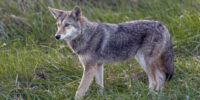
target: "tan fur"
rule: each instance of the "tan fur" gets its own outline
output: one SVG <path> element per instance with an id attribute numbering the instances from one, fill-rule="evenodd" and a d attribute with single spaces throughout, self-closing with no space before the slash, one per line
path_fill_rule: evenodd
<path id="1" fill-rule="evenodd" d="M 90 68 L 92 69 L 84 70 L 80 85 L 79 86 L 75 96 L 75 100 L 77 100 L 83 97 L 88 89 L 93 79 L 95 73 L 93 72 L 95 72 L 95 68 Z"/>
<path id="2" fill-rule="evenodd" d="M 159 62 L 160 64 L 160 56 L 158 57 L 145 57 L 141 52 L 140 50 L 136 55 L 136 58 L 140 64 L 147 74 L 149 79 L 149 88 L 153 90 L 158 90 L 158 91 L 162 90 L 165 80 L 165 76 L 163 70 L 159 68 L 163 68 L 158 66 L 160 66 Z"/>
<path id="3" fill-rule="evenodd" d="M 104 68 L 102 64 L 97 64 L 95 74 L 95 78 L 96 82 L 100 87 L 99 93 L 100 92 L 102 95 L 103 93 L 103 87 L 104 89 L 103 78 L 104 74 L 103 73 Z"/>

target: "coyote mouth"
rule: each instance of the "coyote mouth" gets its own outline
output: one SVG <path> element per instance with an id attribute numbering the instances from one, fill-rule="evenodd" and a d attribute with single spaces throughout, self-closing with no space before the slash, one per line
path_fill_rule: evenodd
<path id="1" fill-rule="evenodd" d="M 65 33 L 67 34 L 60 34 L 55 36 L 55 37 L 57 40 L 61 40 L 66 39 L 71 40 L 77 37 L 78 34 L 76 33 L 76 29 L 74 28 L 69 30 Z"/>

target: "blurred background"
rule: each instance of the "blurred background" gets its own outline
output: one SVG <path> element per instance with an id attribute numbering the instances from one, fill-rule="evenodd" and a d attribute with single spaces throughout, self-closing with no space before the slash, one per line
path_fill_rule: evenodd
<path id="1" fill-rule="evenodd" d="M 55 23 L 56 21 L 50 13 L 47 6 L 64 10 L 72 10 L 77 4 L 82 10 L 82 14 L 92 21 L 110 23 L 119 23 L 134 20 L 155 20 L 163 22 L 168 28 L 171 34 L 175 57 L 175 74 L 171 82 L 166 83 L 163 92 L 155 92 L 149 91 L 147 78 L 144 72 L 135 60 L 105 66 L 105 87 L 104 96 L 101 96 L 98 92 L 98 86 L 95 84 L 92 85 L 86 95 L 85 99 L 121 100 L 126 99 L 167 99 L 165 100 L 174 99 L 200 99 L 200 35 L 200 0 L 1 0 L 0 3 L 0 99 L 37 100 L 53 100 L 74 99 L 75 92 L 78 87 L 82 74 L 82 68 L 76 55 L 71 52 L 66 43 L 62 41 L 57 41 L 54 36 L 57 30 Z"/>

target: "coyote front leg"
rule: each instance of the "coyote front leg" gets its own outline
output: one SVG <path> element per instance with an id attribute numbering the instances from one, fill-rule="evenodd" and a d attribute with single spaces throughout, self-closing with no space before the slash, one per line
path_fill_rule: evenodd
<path id="1" fill-rule="evenodd" d="M 99 91 L 102 96 L 103 94 L 103 87 L 104 89 L 103 80 L 103 76 L 104 78 L 103 71 L 103 64 L 97 64 L 96 68 L 95 77 L 96 83 L 100 86 L 100 90 Z"/>
<path id="2" fill-rule="evenodd" d="M 81 81 L 80 85 L 79 86 L 75 96 L 75 100 L 79 100 L 80 99 L 84 96 L 90 85 L 94 77 L 95 67 L 93 66 L 85 66 L 85 67 Z"/>

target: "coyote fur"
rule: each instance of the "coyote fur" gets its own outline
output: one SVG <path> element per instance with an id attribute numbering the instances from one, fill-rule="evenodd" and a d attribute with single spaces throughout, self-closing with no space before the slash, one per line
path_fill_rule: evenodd
<path id="1" fill-rule="evenodd" d="M 101 87 L 100 91 L 102 92 L 104 87 L 103 80 L 103 65 L 120 61 L 124 61 L 135 57 L 148 76 L 149 84 L 149 88 L 153 90 L 162 90 L 164 82 L 171 79 L 174 71 L 173 58 L 173 50 L 170 37 L 170 34 L 167 28 L 161 22 L 148 20 L 139 20 L 122 23 L 118 24 L 100 23 L 90 21 L 85 17 L 81 14 L 81 10 L 79 7 L 75 7 L 72 11 L 66 11 L 60 10 L 53 8 L 48 8 L 54 17 L 58 21 L 56 22 L 58 30 L 55 36 L 56 40 L 65 40 L 68 44 L 72 51 L 77 54 L 84 68 L 83 75 L 79 86 L 75 96 L 75 100 L 82 98 L 85 94 L 89 87 L 94 77 L 97 84 Z"/>

